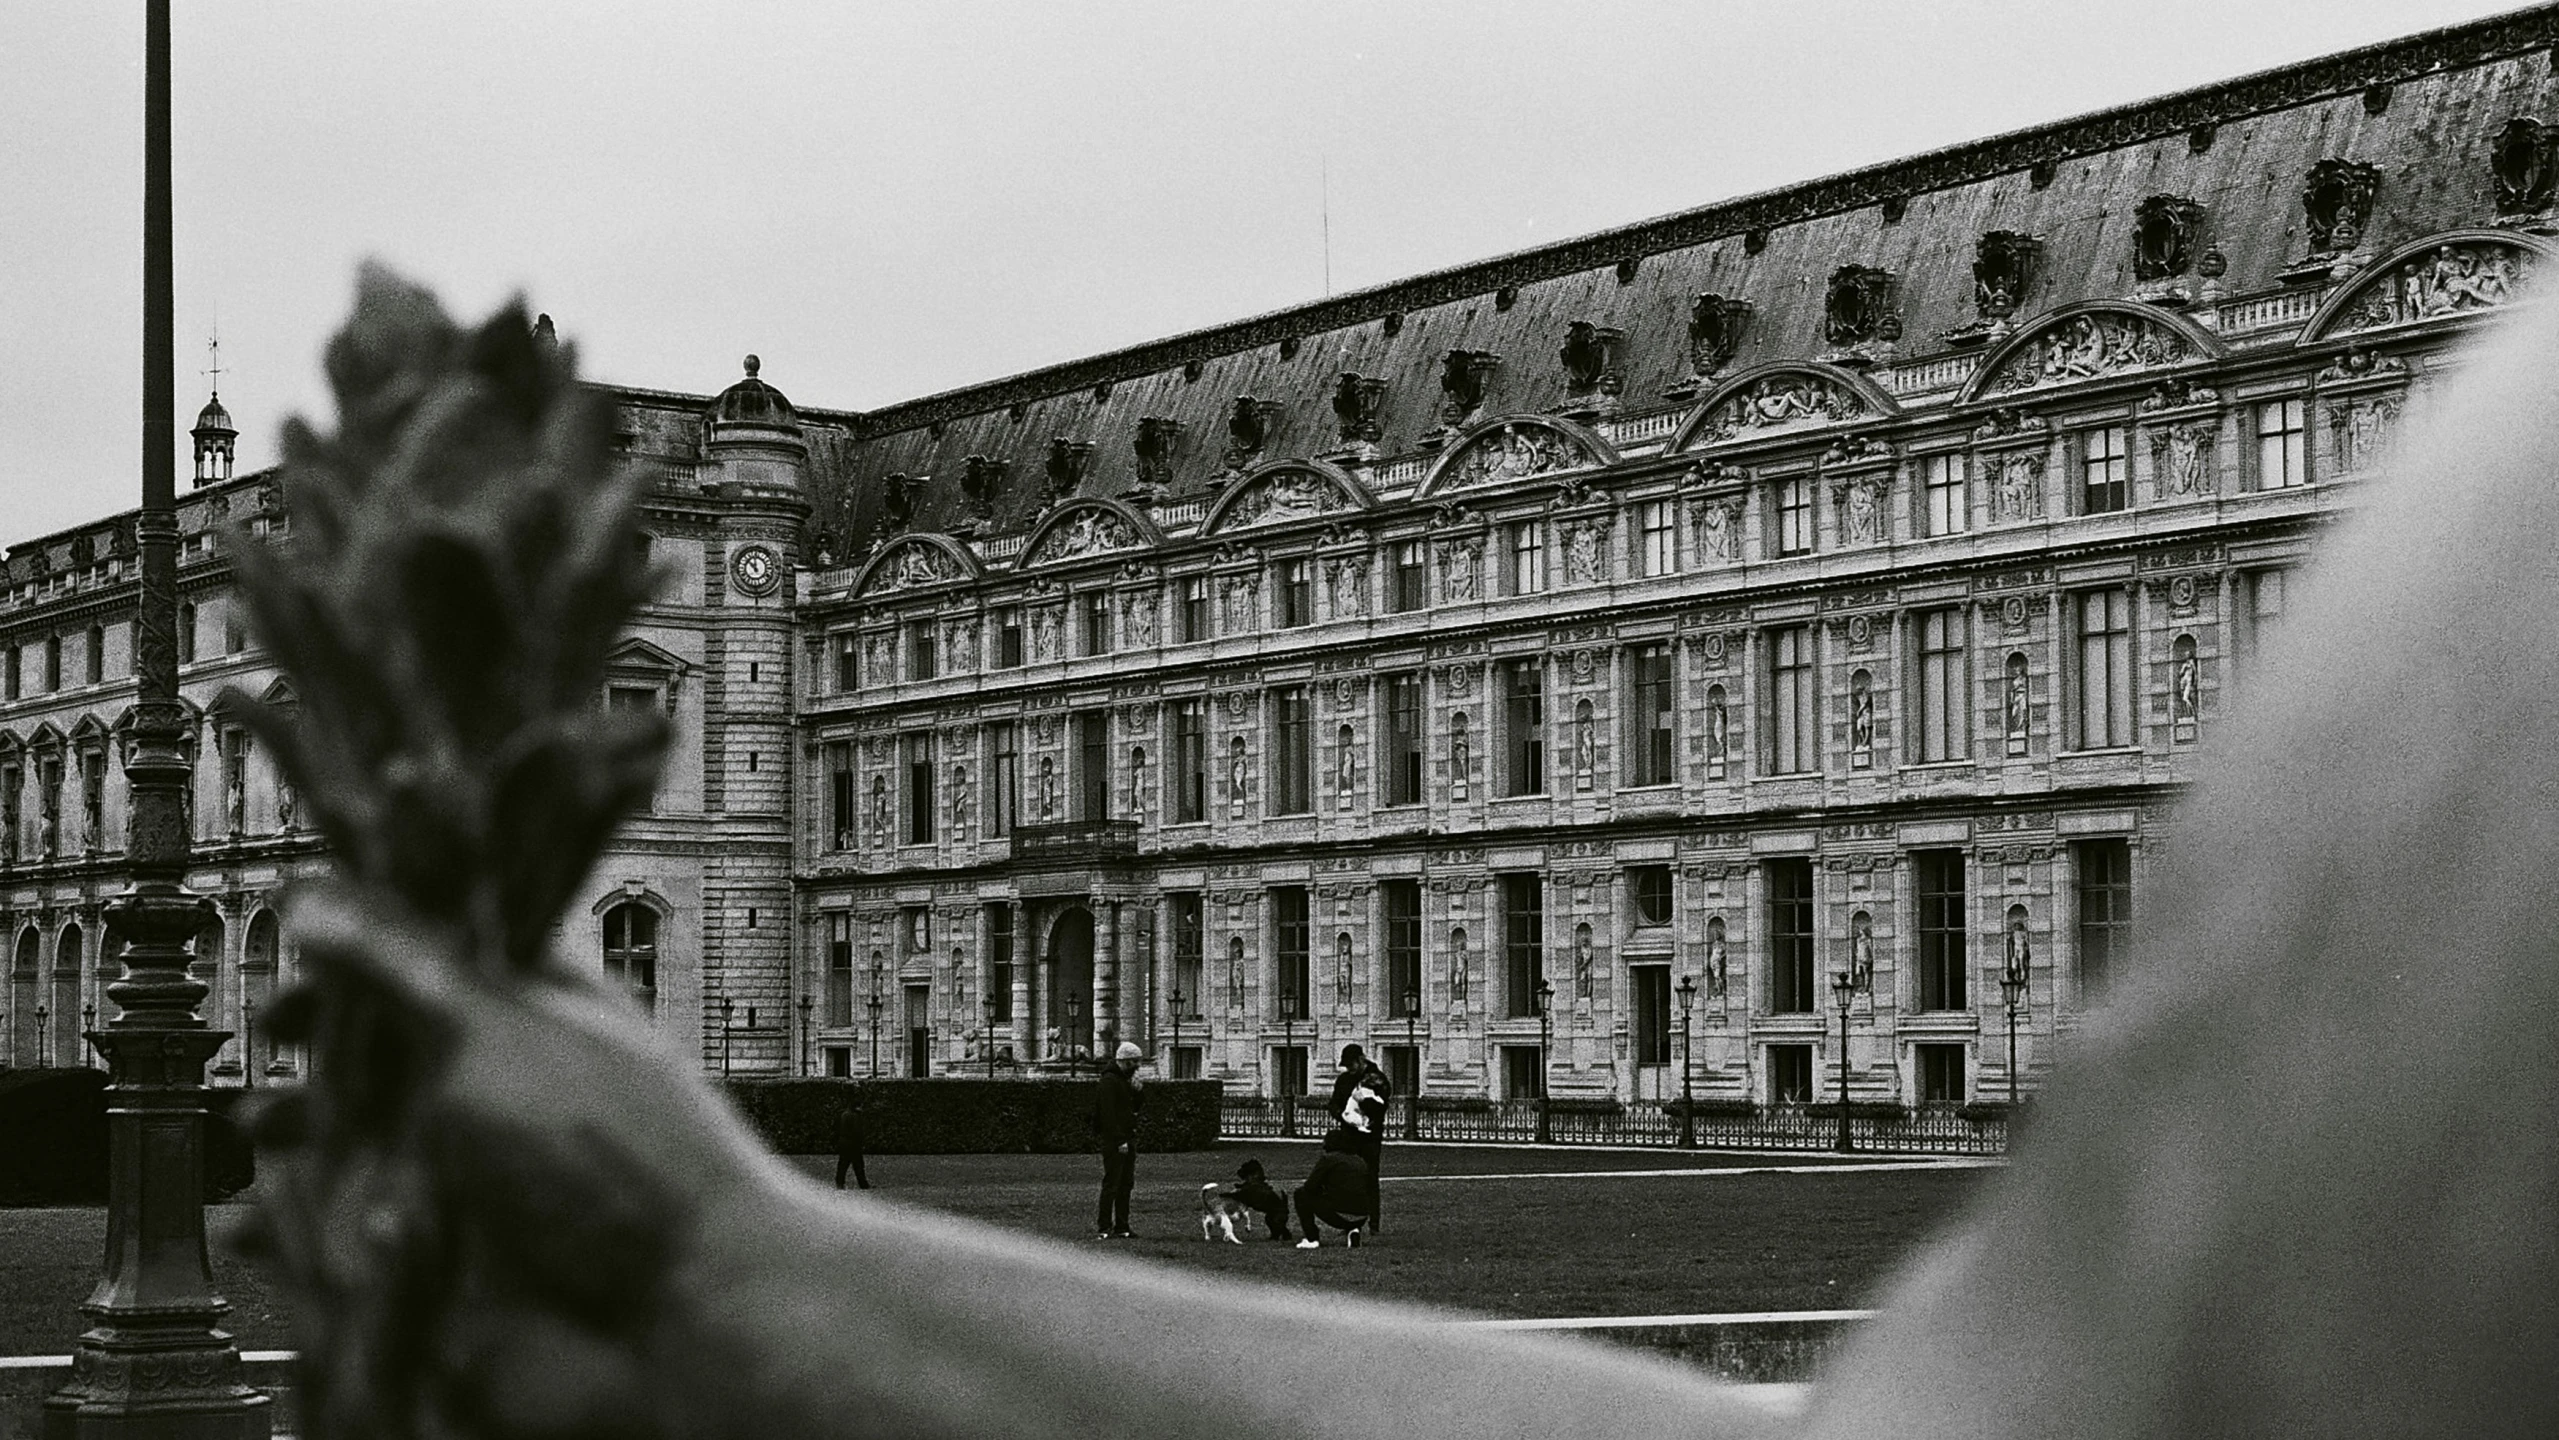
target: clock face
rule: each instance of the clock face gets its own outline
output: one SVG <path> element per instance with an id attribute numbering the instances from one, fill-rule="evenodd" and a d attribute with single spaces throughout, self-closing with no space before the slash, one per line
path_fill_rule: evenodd
<path id="1" fill-rule="evenodd" d="M 760 596 L 770 593 L 774 589 L 779 577 L 779 561 L 772 549 L 759 545 L 742 547 L 732 558 L 732 575 L 739 589 L 751 595 Z"/>

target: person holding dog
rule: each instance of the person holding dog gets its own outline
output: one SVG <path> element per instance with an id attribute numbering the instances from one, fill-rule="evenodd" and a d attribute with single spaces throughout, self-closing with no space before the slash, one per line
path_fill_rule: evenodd
<path id="1" fill-rule="evenodd" d="M 1371 1234 L 1382 1229 L 1377 1180 L 1380 1171 L 1387 1104 L 1393 1092 L 1392 1080 L 1367 1055 L 1361 1044 L 1345 1044 L 1340 1057 L 1341 1070 L 1333 1090 L 1330 1110 L 1335 1124 L 1348 1132 L 1369 1172 L 1370 1191 L 1364 1213 L 1369 1217 Z"/>
<path id="2" fill-rule="evenodd" d="M 1102 1188 L 1097 1210 L 1098 1239 L 1132 1238 L 1128 1222 L 1130 1200 L 1134 1185 L 1134 1137 L 1136 1117 L 1143 1104 L 1142 1084 L 1133 1078 L 1144 1053 L 1135 1043 L 1123 1042 L 1117 1046 L 1112 1063 L 1102 1071 L 1097 1101 L 1096 1128 L 1104 1163 Z"/>
<path id="3" fill-rule="evenodd" d="M 1306 1180 L 1293 1194 L 1302 1237 L 1297 1243 L 1299 1250 L 1320 1248 L 1322 1227 L 1326 1225 L 1345 1232 L 1345 1242 L 1354 1249 L 1361 1245 L 1362 1231 L 1373 1218 L 1369 1208 L 1374 1191 L 1373 1177 L 1359 1151 L 1361 1142 L 1347 1127 L 1337 1127 L 1327 1134 L 1315 1163 Z"/>

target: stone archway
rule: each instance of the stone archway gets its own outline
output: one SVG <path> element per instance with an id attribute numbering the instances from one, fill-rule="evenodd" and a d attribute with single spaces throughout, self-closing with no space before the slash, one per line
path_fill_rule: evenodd
<path id="1" fill-rule="evenodd" d="M 1092 912 L 1080 903 L 1061 910 L 1051 923 L 1043 950 L 1048 974 L 1048 1012 L 1045 1024 L 1060 1037 L 1055 1058 L 1062 1061 L 1079 1049 L 1091 1055 L 1096 1019 L 1094 1012 L 1095 926 Z M 1077 1002 L 1071 1012 L 1067 1001 L 1071 995 Z"/>

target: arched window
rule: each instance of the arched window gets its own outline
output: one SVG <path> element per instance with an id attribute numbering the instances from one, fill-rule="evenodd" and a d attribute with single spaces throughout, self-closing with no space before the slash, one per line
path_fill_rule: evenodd
<path id="1" fill-rule="evenodd" d="M 248 1051 L 246 1059 L 252 1078 L 266 1075 L 275 1064 L 277 1049 L 263 1018 L 278 982 L 279 930 L 274 912 L 262 909 L 253 916 L 245 933 L 241 977 L 244 1006 L 243 1029 Z"/>
<path id="2" fill-rule="evenodd" d="M 634 902 L 626 902 L 609 909 L 603 917 L 603 966 L 607 977 L 628 988 L 644 1011 L 654 1015 L 657 978 L 658 917 L 652 909 Z"/>
<path id="3" fill-rule="evenodd" d="M 37 1065 L 42 1033 L 35 1013 L 42 996 L 39 966 L 41 944 L 38 931 L 31 926 L 20 933 L 14 955 L 11 982 L 10 1064 L 30 1068 Z"/>
<path id="4" fill-rule="evenodd" d="M 81 973 L 84 950 L 84 932 L 76 922 L 66 926 L 57 940 L 54 963 L 51 1026 L 53 1033 L 50 1060 L 53 1065 L 67 1067 L 87 1064 L 87 1048 L 82 1037 L 83 1027 Z"/>

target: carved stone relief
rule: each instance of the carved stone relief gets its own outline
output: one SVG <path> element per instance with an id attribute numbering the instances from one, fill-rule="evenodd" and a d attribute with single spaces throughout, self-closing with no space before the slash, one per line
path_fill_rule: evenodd
<path id="1" fill-rule="evenodd" d="M 1334 619 L 1354 618 L 1365 614 L 1367 609 L 1367 564 L 1364 558 L 1353 556 L 1327 558 L 1322 570 L 1328 615 Z"/>
<path id="2" fill-rule="evenodd" d="M 872 576 L 861 592 L 866 595 L 884 594 L 906 589 L 949 582 L 962 578 L 963 571 L 958 561 L 934 544 L 918 540 L 903 544 Z"/>
<path id="3" fill-rule="evenodd" d="M 1235 498 L 1219 517 L 1220 531 L 1310 519 L 1351 509 L 1352 503 L 1332 481 L 1310 470 L 1288 469 L 1255 480 Z"/>
<path id="4" fill-rule="evenodd" d="M 1156 644 L 1158 611 L 1157 600 L 1153 593 L 1139 592 L 1125 595 L 1122 601 L 1123 632 L 1128 644 L 1134 647 L 1147 647 Z"/>
<path id="5" fill-rule="evenodd" d="M 1834 484 L 1834 498 L 1839 508 L 1841 541 L 1848 546 L 1881 543 L 1889 538 L 1886 516 L 1886 503 L 1889 490 L 1889 476 L 1880 473 L 1840 480 Z"/>
<path id="6" fill-rule="evenodd" d="M 1470 538 L 1440 542 L 1438 558 L 1443 600 L 1451 603 L 1476 601 L 1480 595 L 1481 540 Z"/>
<path id="7" fill-rule="evenodd" d="M 1441 474 L 1447 486 L 1468 487 L 1522 480 L 1591 463 L 1591 458 L 1560 434 L 1541 426 L 1514 424 L 1501 426 L 1473 440 L 1451 460 Z"/>
<path id="8" fill-rule="evenodd" d="M 1138 533 L 1125 519 L 1107 510 L 1097 508 L 1080 510 L 1045 533 L 1035 550 L 1025 554 L 1020 562 L 1022 568 L 1071 560 L 1138 546 L 1141 542 Z"/>
<path id="9" fill-rule="evenodd" d="M 2505 305 L 2526 286 L 2538 269 L 2539 254 L 2522 246 L 2483 241 L 2464 241 L 2444 245 L 2400 263 L 2372 283 L 2354 309 L 2328 330 L 2330 335 L 2348 334 Z"/>
<path id="10" fill-rule="evenodd" d="M 1606 519 L 1594 518 L 1567 523 L 1563 528 L 1563 546 L 1565 581 L 1568 585 L 1598 584 L 1606 579 L 1605 551 L 1608 526 Z"/>
<path id="11" fill-rule="evenodd" d="M 1696 548 L 1700 559 L 1707 562 L 1730 562 L 1739 556 L 1742 502 L 1738 496 L 1701 500 L 1693 508 L 1697 540 Z"/>
<path id="12" fill-rule="evenodd" d="M 2326 410 L 2331 433 L 2331 456 L 2338 474 L 2356 474 L 2372 468 L 2386 450 L 2396 428 L 2403 402 L 2399 395 L 2373 395 L 2331 403 Z"/>
<path id="13" fill-rule="evenodd" d="M 1260 627 L 1260 582 L 1257 574 L 1246 573 L 1222 577 L 1220 581 L 1221 619 L 1222 628 L 1231 633 L 1252 631 Z"/>
<path id="14" fill-rule="evenodd" d="M 2045 512 L 2043 492 L 2046 457 L 2040 450 L 2015 450 L 1982 457 L 1982 465 L 1990 480 L 1992 519 L 1994 523 L 2041 519 Z"/>
<path id="15" fill-rule="evenodd" d="M 2158 494 L 2164 498 L 2182 498 L 2215 493 L 2214 457 L 2216 426 L 2206 423 L 2158 427 L 2150 431 L 2153 468 Z"/>
<path id="16" fill-rule="evenodd" d="M 1985 387 L 1985 393 L 2003 394 L 2179 364 L 2191 358 L 2194 350 L 2184 336 L 2161 325 L 2127 315 L 2103 311 L 2081 314 L 2032 339 L 2006 358 Z"/>
<path id="17" fill-rule="evenodd" d="M 1777 373 L 1748 384 L 1715 405 L 1693 433 L 1691 445 L 1705 445 L 1733 439 L 1748 432 L 1773 433 L 1870 417 L 1874 412 L 1863 397 L 1853 391 L 1814 376 Z"/>

